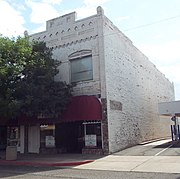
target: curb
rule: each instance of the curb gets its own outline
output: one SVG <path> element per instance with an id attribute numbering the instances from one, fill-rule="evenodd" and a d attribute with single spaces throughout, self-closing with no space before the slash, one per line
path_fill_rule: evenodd
<path id="1" fill-rule="evenodd" d="M 92 162 L 94 162 L 94 160 L 88 160 L 76 162 L 68 162 L 64 163 L 58 162 L 60 163 L 56 162 L 52 163 L 43 162 L 45 163 L 39 162 L 30 162 L 26 161 L 28 162 L 24 161 L 14 161 L 0 160 L 0 164 L 9 165 L 16 165 L 20 166 L 24 165 L 27 166 L 75 166 L 85 164 Z"/>

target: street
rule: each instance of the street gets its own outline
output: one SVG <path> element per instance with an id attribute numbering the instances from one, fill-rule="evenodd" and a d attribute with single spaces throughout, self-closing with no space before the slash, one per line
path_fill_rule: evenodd
<path id="1" fill-rule="evenodd" d="M 140 144 L 113 154 L 96 159 L 94 162 L 86 164 L 73 167 L 59 167 L 51 166 L 53 167 L 41 166 L 32 166 L 4 164 L 0 164 L 0 178 L 5 178 L 10 179 L 17 178 L 21 179 L 22 178 L 28 179 L 32 178 L 43 179 L 57 178 L 64 179 L 110 179 L 139 179 L 143 178 L 150 179 L 180 179 L 180 142 L 173 143 L 169 140 L 164 140 L 148 143 Z"/>
<path id="2" fill-rule="evenodd" d="M 29 179 L 51 179 L 55 178 L 66 179 L 146 179 L 144 178 L 149 179 L 151 178 L 156 179 L 180 179 L 180 174 L 175 174 L 155 173 L 151 173 L 141 172 L 143 173 L 137 172 L 125 172 L 107 171 L 87 170 L 74 169 L 68 168 L 45 167 L 38 167 L 18 166 L 7 166 L 3 165 L 5 166 L 0 166 L 0 178 L 13 179 L 17 178 L 22 179 L 20 178 Z"/>

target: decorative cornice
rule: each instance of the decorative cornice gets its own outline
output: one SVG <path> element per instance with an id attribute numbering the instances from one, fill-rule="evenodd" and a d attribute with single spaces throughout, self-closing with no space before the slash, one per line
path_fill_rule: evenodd
<path id="1" fill-rule="evenodd" d="M 83 50 L 77 51 L 73 53 L 68 56 L 70 60 L 71 59 L 75 59 L 79 57 L 80 58 L 84 56 L 91 55 L 92 54 L 92 50 L 85 49 Z"/>
<path id="2" fill-rule="evenodd" d="M 48 47 L 52 49 L 63 48 L 68 46 L 75 45 L 75 44 L 84 42 L 96 39 L 98 36 L 99 35 L 95 35 L 93 36 L 92 36 L 84 38 L 77 40 L 76 40 L 69 42 L 58 45 L 56 44 L 53 45 L 53 44 L 46 42 L 48 43 L 46 43 Z M 58 42 L 58 40 L 55 41 Z"/>

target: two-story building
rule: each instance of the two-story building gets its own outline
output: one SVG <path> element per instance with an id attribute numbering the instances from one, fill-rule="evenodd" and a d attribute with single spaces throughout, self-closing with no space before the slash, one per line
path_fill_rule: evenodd
<path id="1" fill-rule="evenodd" d="M 102 7 L 97 7 L 97 14 L 77 21 L 75 12 L 47 21 L 46 26 L 46 31 L 34 34 L 30 36 L 30 40 L 45 41 L 48 47 L 53 50 L 53 58 L 62 62 L 59 68 L 60 71 L 55 80 L 65 81 L 68 83 L 76 82 L 73 94 L 74 96 L 65 113 L 61 119 L 48 121 L 41 119 L 28 123 L 28 132 L 24 132 L 27 125 L 20 123 L 20 130 L 19 134 L 20 138 L 19 147 L 20 152 L 24 152 L 27 147 L 27 152 L 37 153 L 49 151 L 64 152 L 101 153 L 112 153 L 147 140 L 155 139 L 169 136 L 169 121 L 165 122 L 158 114 L 158 102 L 162 102 L 174 100 L 174 88 L 172 83 L 149 61 L 147 57 L 134 46 L 131 40 L 127 37 L 105 16 Z"/>

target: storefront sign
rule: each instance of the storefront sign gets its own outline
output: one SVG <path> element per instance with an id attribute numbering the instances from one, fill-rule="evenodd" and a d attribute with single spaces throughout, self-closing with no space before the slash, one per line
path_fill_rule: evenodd
<path id="1" fill-rule="evenodd" d="M 85 146 L 88 147 L 96 147 L 97 145 L 96 135 L 85 135 Z"/>
<path id="2" fill-rule="evenodd" d="M 45 141 L 46 147 L 55 147 L 55 141 L 54 136 L 46 136 Z"/>

